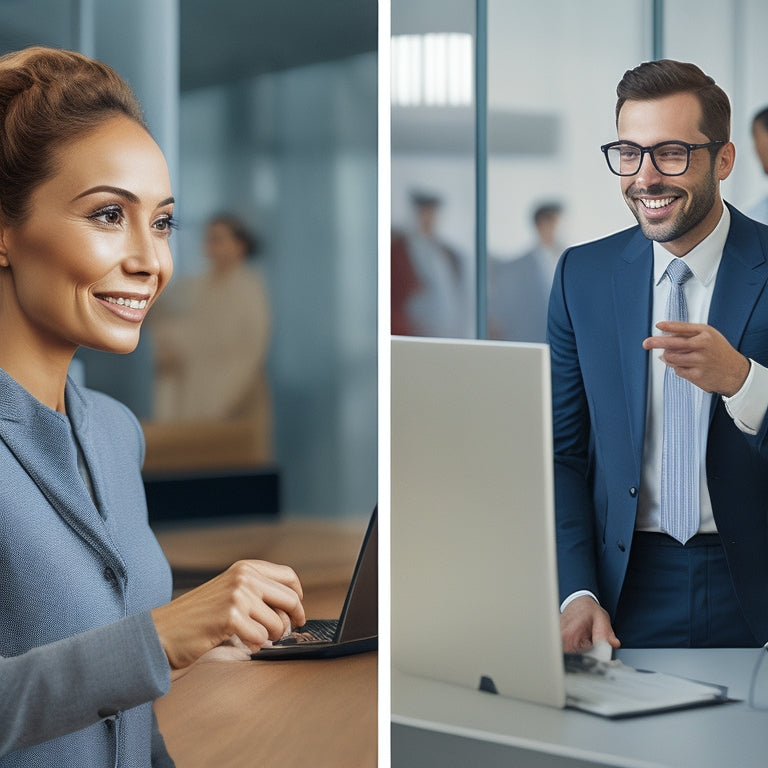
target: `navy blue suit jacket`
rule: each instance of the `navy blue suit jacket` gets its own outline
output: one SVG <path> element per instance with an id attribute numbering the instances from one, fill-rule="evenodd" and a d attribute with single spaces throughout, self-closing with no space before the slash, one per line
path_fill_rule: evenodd
<path id="1" fill-rule="evenodd" d="M 651 242 L 635 227 L 603 239 L 569 249 L 563 254 L 556 272 L 549 306 L 548 339 L 551 346 L 558 557 L 561 599 L 579 589 L 593 590 L 613 619 L 628 563 L 636 516 L 647 408 L 647 382 L 650 355 L 640 343 L 651 334 L 653 251 Z M 707 481 L 716 524 L 723 543 L 736 592 L 748 623 L 760 644 L 768 638 L 768 417 L 756 437 L 743 434 L 728 415 L 720 396 L 712 397 L 707 448 Z M 768 367 L 768 229 L 730 207 L 731 223 L 716 281 L 708 321 L 745 355 Z"/>

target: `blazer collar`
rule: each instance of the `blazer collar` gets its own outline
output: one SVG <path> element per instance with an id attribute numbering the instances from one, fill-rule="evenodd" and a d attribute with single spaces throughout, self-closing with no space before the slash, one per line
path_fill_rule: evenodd
<path id="1" fill-rule="evenodd" d="M 645 428 L 647 400 L 648 353 L 641 347 L 642 339 L 651 333 L 653 254 L 652 243 L 642 234 L 639 227 L 617 259 L 613 281 L 620 354 L 633 445 L 640 462 Z M 708 322 L 725 336 L 732 346 L 738 348 L 748 320 L 768 278 L 768 238 L 760 238 L 759 225 L 727 203 L 731 216 L 731 222 L 714 288 Z M 719 399 L 712 398 L 712 414 Z"/>
<path id="2" fill-rule="evenodd" d="M 614 302 L 620 359 L 631 438 L 638 470 L 641 466 L 646 417 L 647 397 L 648 353 L 642 348 L 642 342 L 650 333 L 652 300 L 653 252 L 651 241 L 645 238 L 639 228 L 616 260 L 613 276 Z"/>
<path id="3" fill-rule="evenodd" d="M 76 432 L 82 444 L 89 444 L 87 413 L 81 393 L 70 379 L 67 383 L 66 398 L 68 417 L 43 405 L 2 369 L 0 369 L 0 441 L 4 442 L 60 517 L 83 539 L 100 552 L 118 572 L 124 572 L 122 559 L 111 543 L 106 532 L 105 524 L 88 492 L 77 465 Z"/>
<path id="4" fill-rule="evenodd" d="M 748 321 L 768 279 L 768 241 L 760 236 L 759 225 L 729 205 L 731 216 L 731 225 L 716 280 L 709 314 L 708 323 L 722 333 L 732 346 L 738 350 Z M 710 415 L 711 421 L 720 398 L 713 397 Z"/>
<path id="5" fill-rule="evenodd" d="M 768 277 L 767 241 L 759 236 L 759 225 L 729 205 L 731 216 L 731 225 L 714 287 L 708 322 L 723 334 L 734 347 L 738 348 L 744 331 L 755 304 L 762 291 Z"/>

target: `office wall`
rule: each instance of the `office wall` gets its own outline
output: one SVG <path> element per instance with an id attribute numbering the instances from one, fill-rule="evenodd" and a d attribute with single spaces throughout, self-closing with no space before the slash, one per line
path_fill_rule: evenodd
<path id="1" fill-rule="evenodd" d="M 267 277 L 275 325 L 268 367 L 275 400 L 276 449 L 283 480 L 284 508 L 287 514 L 350 515 L 366 513 L 376 501 L 376 357 L 377 55 L 365 54 L 344 60 L 283 71 L 225 85 L 182 93 L 180 109 L 180 228 L 176 254 L 177 274 L 191 274 L 203 269 L 201 238 L 206 217 L 219 210 L 234 211 L 255 227 L 265 241 L 261 265 Z"/>
<path id="2" fill-rule="evenodd" d="M 276 452 L 281 468 L 285 514 L 339 516 L 367 514 L 377 499 L 376 227 L 377 215 L 377 55 L 372 53 L 238 81 L 199 91 L 178 92 L 179 71 L 166 60 L 181 46 L 175 21 L 178 0 L 78 0 L 63 4 L 54 0 L 0 3 L 0 53 L 35 43 L 77 49 L 104 58 L 130 80 L 148 107 L 153 129 L 170 156 L 181 229 L 172 238 L 177 277 L 203 269 L 200 241 L 203 221 L 210 213 L 227 208 L 241 214 L 259 229 L 265 241 L 264 264 L 273 303 L 274 337 L 269 366 L 275 401 Z M 80 354 L 86 382 L 125 401 L 140 417 L 150 417 L 152 400 L 150 340 L 145 333 L 140 350 L 129 356 L 117 356 L 85 350 Z"/>
<path id="3" fill-rule="evenodd" d="M 558 236 L 563 245 L 591 239 L 636 223 L 620 196 L 618 180 L 609 173 L 599 146 L 615 138 L 614 109 L 616 84 L 625 70 L 653 57 L 653 6 L 662 9 L 662 56 L 693 61 L 714 77 L 730 96 L 733 108 L 732 137 L 737 147 L 736 168 L 722 189 L 727 200 L 746 210 L 768 191 L 768 182 L 753 152 L 750 130 L 752 114 L 768 102 L 768 52 L 763 38 L 768 25 L 768 5 L 760 0 L 673 0 L 655 4 L 642 0 L 584 0 L 576 4 L 557 0 L 487 0 L 488 144 L 486 233 L 489 256 L 502 260 L 514 258 L 532 246 L 535 234 L 531 219 L 533 207 L 542 200 L 559 200 L 566 207 Z M 474 145 L 471 131 L 472 109 L 433 110 L 433 116 L 414 119 L 415 109 L 393 106 L 392 214 L 395 224 L 407 221 L 406 192 L 417 178 L 429 178 L 447 200 L 442 221 L 446 236 L 474 258 Z M 392 33 L 474 31 L 475 0 L 392 0 Z M 418 144 L 408 138 L 410 125 L 422 131 Z M 459 131 L 469 138 L 461 147 L 455 140 Z"/>
<path id="4" fill-rule="evenodd" d="M 489 111 L 499 114 L 537 115 L 548 118 L 555 125 L 548 145 L 534 145 L 535 149 L 500 146 L 500 141 L 489 142 L 488 185 L 488 251 L 503 258 L 517 255 L 532 242 L 531 209 L 539 199 L 557 199 L 563 202 L 566 211 L 560 236 L 564 243 L 579 242 L 634 223 L 618 192 L 620 188 L 606 167 L 599 145 L 615 138 L 614 122 L 615 86 L 623 71 L 650 57 L 645 31 L 647 3 L 634 1 L 592 0 L 576 4 L 547 0 L 529 4 L 488 0 L 488 91 Z"/>
<path id="5" fill-rule="evenodd" d="M 517 111 L 549 115 L 557 122 L 557 136 L 548 153 L 500 152 L 489 142 L 488 239 L 490 253 L 511 257 L 526 247 L 533 235 L 530 219 L 532 203 L 538 199 L 560 198 L 567 208 L 560 239 L 565 244 L 591 239 L 636 223 L 619 194 L 619 181 L 610 174 L 598 146 L 616 138 L 614 118 L 615 86 L 625 70 L 652 57 L 650 4 L 636 1 L 589 0 L 576 4 L 544 0 L 531 5 L 489 0 L 489 108 L 492 112 Z M 768 6 L 758 0 L 676 0 L 662 4 L 662 56 L 695 62 L 728 92 L 733 107 L 732 136 L 737 145 L 737 163 L 731 178 L 723 186 L 724 197 L 739 207 L 748 208 L 768 187 L 752 148 L 749 122 L 758 107 L 768 104 L 768 87 L 762 74 L 768 66 L 768 52 L 758 31 L 768 29 Z"/>
<path id="6" fill-rule="evenodd" d="M 768 5 L 762 0 L 732 0 L 726 3 L 715 0 L 677 0 L 665 3 L 664 23 L 667 55 L 672 58 L 694 61 L 714 77 L 730 96 L 732 108 L 732 138 L 737 148 L 735 170 L 723 186 L 724 197 L 746 211 L 758 200 L 768 194 L 768 181 L 753 150 L 751 132 L 751 120 L 755 113 L 768 105 L 768 49 L 764 34 L 768 28 Z"/>

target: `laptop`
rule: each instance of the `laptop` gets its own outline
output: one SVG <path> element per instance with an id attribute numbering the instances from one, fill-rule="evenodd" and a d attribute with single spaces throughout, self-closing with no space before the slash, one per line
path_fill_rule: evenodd
<path id="1" fill-rule="evenodd" d="M 633 669 L 616 660 L 564 655 L 560 638 L 555 529 L 550 364 L 547 344 L 392 337 L 391 348 L 391 664 L 406 672 L 555 707 L 572 707 L 613 718 L 726 700 L 724 688 Z"/>
<path id="2" fill-rule="evenodd" d="M 294 628 L 290 634 L 253 654 L 250 658 L 261 660 L 269 659 L 330 658 L 373 650 L 378 648 L 378 515 L 376 506 L 370 517 L 340 617 L 336 619 L 310 619 L 303 626 Z"/>

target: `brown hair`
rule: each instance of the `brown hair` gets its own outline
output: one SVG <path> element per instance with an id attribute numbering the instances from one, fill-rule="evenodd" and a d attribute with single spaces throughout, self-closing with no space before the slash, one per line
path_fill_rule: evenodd
<path id="1" fill-rule="evenodd" d="M 147 128 L 139 102 L 128 84 L 108 65 L 75 52 L 41 47 L 32 47 L 0 57 L 0 211 L 7 222 L 20 224 L 27 214 L 30 197 L 34 190 L 56 172 L 55 153 L 62 146 L 92 130 L 105 120 L 117 114 L 122 114 Z"/>
<path id="2" fill-rule="evenodd" d="M 760 123 L 765 130 L 768 130 L 768 107 L 765 107 L 758 112 L 753 118 L 752 124 Z"/>
<path id="3" fill-rule="evenodd" d="M 644 63 L 626 72 L 617 87 L 616 122 L 625 100 L 652 100 L 681 93 L 691 93 L 696 96 L 701 106 L 702 116 L 699 128 L 711 141 L 728 141 L 730 137 L 730 124 L 731 110 L 728 96 L 715 82 L 713 78 L 707 75 L 697 65 L 666 59 Z"/>
<path id="4" fill-rule="evenodd" d="M 237 216 L 227 213 L 217 213 L 209 218 L 207 224 L 208 226 L 219 224 L 226 226 L 234 238 L 244 246 L 246 256 L 250 257 L 254 257 L 260 254 L 261 250 L 261 241 Z"/>

